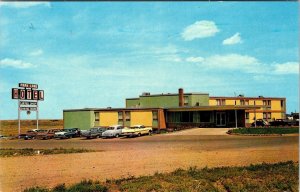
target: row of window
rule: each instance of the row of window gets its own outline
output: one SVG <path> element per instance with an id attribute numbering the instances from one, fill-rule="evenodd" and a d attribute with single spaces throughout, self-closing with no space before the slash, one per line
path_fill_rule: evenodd
<path id="1" fill-rule="evenodd" d="M 222 105 L 226 105 L 226 103 L 225 99 L 216 99 L 217 105 L 221 106 Z M 263 106 L 267 106 L 270 107 L 271 105 L 271 100 L 263 100 Z M 249 105 L 249 100 L 240 100 L 240 105 Z M 284 107 L 284 102 L 285 101 L 281 100 L 281 107 Z M 256 104 L 255 100 L 254 102 L 254 106 Z M 235 103 L 236 105 L 236 100 Z"/>
<path id="2" fill-rule="evenodd" d="M 263 112 L 263 119 L 267 120 L 271 119 L 271 112 Z M 246 112 L 245 114 L 245 118 L 248 119 L 249 119 L 249 112 Z"/>

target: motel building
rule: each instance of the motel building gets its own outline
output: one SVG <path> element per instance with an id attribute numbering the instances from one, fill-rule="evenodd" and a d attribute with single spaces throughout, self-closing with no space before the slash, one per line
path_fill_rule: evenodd
<path id="1" fill-rule="evenodd" d="M 255 119 L 264 119 L 268 121 L 272 121 L 276 119 L 285 119 L 286 109 L 286 98 L 265 97 L 261 96 L 257 97 L 245 97 L 242 95 L 235 97 L 210 97 L 208 93 L 185 93 L 181 87 L 177 93 L 157 94 L 144 93 L 136 98 L 126 98 L 126 108 L 97 108 L 69 109 L 63 110 L 64 128 L 78 127 L 83 130 L 99 126 L 109 126 L 118 124 L 129 127 L 137 124 L 141 124 L 147 126 L 151 126 L 154 130 L 158 130 L 168 128 L 216 127 L 235 127 L 237 122 L 237 127 L 249 127 Z"/>

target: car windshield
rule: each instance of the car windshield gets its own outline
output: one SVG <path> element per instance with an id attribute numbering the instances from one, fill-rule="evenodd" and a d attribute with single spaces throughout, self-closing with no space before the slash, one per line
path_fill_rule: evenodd
<path id="1" fill-rule="evenodd" d="M 116 128 L 114 127 L 108 127 L 107 130 L 114 130 Z"/>
<path id="2" fill-rule="evenodd" d="M 132 129 L 140 128 L 137 126 L 132 126 L 134 127 L 129 127 Z"/>
<path id="3" fill-rule="evenodd" d="M 63 131 L 68 132 L 72 132 L 72 129 L 63 129 Z"/>
<path id="4" fill-rule="evenodd" d="M 97 128 L 91 128 L 90 131 L 97 131 L 99 129 Z"/>
<path id="5" fill-rule="evenodd" d="M 47 130 L 38 130 L 35 132 L 47 132 Z"/>

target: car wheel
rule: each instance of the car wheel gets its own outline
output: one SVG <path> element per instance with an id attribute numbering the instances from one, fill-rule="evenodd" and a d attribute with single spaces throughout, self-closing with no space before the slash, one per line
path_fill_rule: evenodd
<path id="1" fill-rule="evenodd" d="M 152 135 L 152 132 L 150 131 L 149 130 L 148 135 Z"/>
<path id="2" fill-rule="evenodd" d="M 138 137 L 142 136 L 141 135 L 141 133 L 138 133 Z"/>
<path id="3" fill-rule="evenodd" d="M 119 136 L 119 134 L 116 134 L 115 137 L 118 138 Z"/>

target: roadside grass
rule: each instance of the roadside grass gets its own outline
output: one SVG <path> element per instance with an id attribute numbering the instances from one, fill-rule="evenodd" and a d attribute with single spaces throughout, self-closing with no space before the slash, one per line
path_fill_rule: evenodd
<path id="1" fill-rule="evenodd" d="M 191 167 L 187 170 L 181 169 L 177 169 L 170 173 L 158 173 L 158 172 L 151 176 L 143 176 L 137 177 L 131 176 L 124 178 L 109 180 L 101 183 L 98 181 L 84 180 L 77 184 L 67 187 L 63 183 L 51 189 L 36 187 L 27 189 L 23 192 L 71 192 L 75 191 L 86 192 L 120 191 L 125 192 L 165 192 L 169 191 L 184 192 L 204 192 L 209 191 L 214 192 L 233 191 L 253 191 L 260 192 L 271 191 L 275 192 L 279 191 L 294 192 L 298 191 L 299 180 L 299 162 L 290 161 L 273 164 L 269 164 L 265 163 L 241 167 L 233 167 L 205 168 L 199 169 L 196 167 Z"/>
<path id="2" fill-rule="evenodd" d="M 0 134 L 6 136 L 17 136 L 18 134 L 18 120 L 0 120 Z M 63 120 L 61 119 L 40 119 L 39 122 L 39 129 L 46 129 L 63 128 Z M 21 120 L 21 133 L 27 133 L 25 132 L 32 129 L 36 129 L 36 120 Z"/>
<path id="3" fill-rule="evenodd" d="M 227 132 L 229 134 L 251 134 L 255 135 L 274 134 L 288 134 L 299 133 L 299 128 L 297 127 L 291 127 L 287 128 L 244 128 L 232 129 Z"/>
<path id="4" fill-rule="evenodd" d="M 25 156 L 42 155 L 61 154 L 79 153 L 96 152 L 97 150 L 82 149 L 68 148 L 62 148 L 44 149 L 40 149 L 26 148 L 22 149 L 4 148 L 0 148 L 0 157 L 4 157 L 21 156 Z"/>

